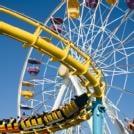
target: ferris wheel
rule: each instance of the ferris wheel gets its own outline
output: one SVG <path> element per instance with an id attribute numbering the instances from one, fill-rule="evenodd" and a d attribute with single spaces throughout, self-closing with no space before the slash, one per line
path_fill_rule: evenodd
<path id="1" fill-rule="evenodd" d="M 120 1 L 118 0 L 69 0 L 65 1 L 61 1 L 59 4 L 49 16 L 46 20 L 44 24 L 37 21 L 17 12 L 4 7 L 0 6 L 0 11 L 17 18 L 32 25 L 36 28 L 34 33 L 28 32 L 18 27 L 0 21 L 0 34 L 2 34 L 13 38 L 23 43 L 23 47 L 26 48 L 32 47 L 29 51 L 23 67 L 18 90 L 18 119 L 13 118 L 0 120 L 0 133 L 17 133 L 19 132 L 27 134 L 40 133 L 44 133 L 48 134 L 53 132 L 58 133 L 75 134 L 73 133 L 84 134 L 90 133 L 97 134 L 110 134 L 112 133 L 123 134 L 133 133 L 134 129 L 134 120 L 133 122 L 134 112 L 133 107 L 134 93 L 132 83 L 134 75 L 134 64 L 133 66 L 134 48 L 133 44 L 134 38 L 134 4 L 133 0 Z"/>
<path id="2" fill-rule="evenodd" d="M 71 41 L 80 49 L 85 53 L 90 56 L 97 69 L 102 70 L 103 78 L 106 83 L 106 89 L 105 94 L 103 97 L 103 104 L 105 108 L 104 121 L 104 133 L 111 134 L 113 130 L 115 134 L 116 133 L 128 133 L 127 125 L 126 127 L 125 122 L 125 118 L 132 119 L 134 112 L 132 104 L 134 97 L 134 93 L 133 89 L 132 82 L 134 75 L 134 64 L 133 66 L 134 48 L 133 44 L 134 38 L 134 3 L 130 0 L 123 1 L 113 0 L 106 0 L 108 1 L 100 0 L 79 0 L 79 2 L 76 0 L 71 0 L 74 2 L 68 1 L 69 2 L 63 1 L 59 4 L 46 21 L 44 25 L 50 28 L 54 32 Z M 70 101 L 75 96 L 80 95 L 86 92 L 85 88 L 81 82 L 80 78 L 74 73 L 70 74 L 68 68 L 58 61 L 58 59 L 50 58 L 46 56 L 32 48 L 31 48 L 27 56 L 22 73 L 20 81 L 18 99 L 18 116 L 28 116 L 32 114 L 39 114 L 43 112 L 49 112 L 58 108 L 62 105 L 64 105 Z M 57 132 L 58 133 L 83 133 L 92 132 L 91 123 L 92 125 L 92 119 L 84 122 L 79 125 Z M 61 41 L 55 39 L 50 35 L 45 35 L 45 33 L 41 33 L 41 36 L 49 41 L 53 42 L 60 48 L 64 49 L 64 46 Z M 70 54 L 77 59 L 82 62 L 83 58 L 79 56 L 76 50 L 70 49 Z M 89 89 L 92 93 L 92 88 Z"/>

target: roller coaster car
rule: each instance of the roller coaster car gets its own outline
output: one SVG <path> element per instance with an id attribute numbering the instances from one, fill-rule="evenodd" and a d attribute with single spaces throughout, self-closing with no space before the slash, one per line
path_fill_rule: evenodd
<path id="1" fill-rule="evenodd" d="M 76 96 L 75 99 L 71 100 L 72 101 L 68 104 L 67 104 L 59 109 L 55 110 L 50 113 L 43 113 L 43 114 L 31 117 L 30 117 L 26 119 L 21 120 L 20 123 L 19 128 L 22 130 L 30 130 L 36 128 L 42 128 L 46 125 L 51 126 L 56 126 L 55 127 L 53 130 L 52 127 L 49 128 L 53 131 L 54 131 L 60 128 L 59 127 L 57 124 L 58 123 L 66 121 L 66 119 L 70 119 L 72 116 L 77 114 L 84 106 L 87 102 L 88 101 L 88 97 L 86 93 L 80 96 Z M 71 126 L 70 122 L 69 124 L 68 122 L 68 126 Z M 28 108 L 25 106 L 23 106 L 23 108 Z M 12 127 L 12 125 L 8 125 L 11 127 Z M 80 122 L 79 120 L 78 123 Z M 4 127 L 5 129 L 5 126 Z"/>
<path id="2" fill-rule="evenodd" d="M 24 122 L 26 127 L 29 128 L 32 126 L 30 119 L 31 118 L 27 118 Z"/>
<path id="3" fill-rule="evenodd" d="M 14 124 L 16 120 L 15 119 L 9 120 L 11 119 L 2 119 L 4 120 L 0 121 L 0 131 L 1 133 L 6 132 L 4 133 L 9 132 L 10 132 L 14 133 L 19 132 L 19 127 L 15 128 L 17 127 L 14 127 Z"/>
<path id="4" fill-rule="evenodd" d="M 21 96 L 22 96 L 26 99 L 28 100 L 32 98 L 33 98 L 34 94 L 32 91 L 28 90 L 22 90 L 21 92 Z"/>
<path id="5" fill-rule="evenodd" d="M 38 118 L 37 116 L 37 124 L 41 126 L 44 126 L 43 117 L 39 116 Z"/>
<path id="6" fill-rule="evenodd" d="M 14 130 L 13 129 L 13 123 L 17 121 L 14 119 L 10 119 L 9 123 L 7 123 L 7 129 L 10 131 Z"/>
<path id="7" fill-rule="evenodd" d="M 35 116 L 31 118 L 31 122 L 32 126 L 37 126 L 38 125 L 37 121 L 36 116 Z"/>
<path id="8" fill-rule="evenodd" d="M 63 118 L 61 111 L 59 109 L 57 110 L 51 112 L 51 113 L 44 115 L 44 120 L 46 124 L 47 125 L 51 125 L 64 120 L 64 116 Z"/>
<path id="9" fill-rule="evenodd" d="M 26 127 L 25 120 L 21 120 L 20 125 L 20 129 L 22 130 L 26 130 L 27 128 Z"/>
<path id="10" fill-rule="evenodd" d="M 16 131 L 20 131 L 19 125 L 20 124 L 16 122 L 12 125 L 14 126 L 14 130 Z"/>
<path id="11" fill-rule="evenodd" d="M 64 120 L 64 118 L 60 110 L 61 109 L 57 109 L 55 112 L 58 117 L 58 121 L 60 121 Z"/>
<path id="12" fill-rule="evenodd" d="M 87 102 L 89 99 L 86 93 L 85 93 L 80 96 L 75 96 L 75 100 L 74 98 L 75 103 L 79 108 L 79 109 L 83 108 L 83 105 L 84 107 L 87 103 Z"/>
<path id="13" fill-rule="evenodd" d="M 9 132 L 11 132 L 14 133 L 12 132 L 16 133 L 20 131 L 19 126 L 20 125 L 16 122 L 11 122 L 7 124 L 7 131 Z"/>
<path id="14" fill-rule="evenodd" d="M 68 105 L 67 103 L 64 107 L 63 106 L 61 110 L 66 118 L 69 118 L 74 115 L 78 113 L 76 112 L 80 112 L 78 111 L 80 110 L 85 106 L 83 105 L 87 104 L 88 99 L 89 99 L 86 93 L 84 94 L 83 94 L 80 96 L 76 96 L 74 100 L 72 100 Z"/>
<path id="15" fill-rule="evenodd" d="M 68 17 L 74 19 L 78 18 L 80 14 L 80 6 L 78 0 L 67 0 L 67 7 Z"/>
<path id="16" fill-rule="evenodd" d="M 72 106 L 73 101 L 71 101 L 71 103 L 65 105 L 62 109 L 63 114 L 68 118 L 69 118 L 77 112 L 79 111 L 79 109 L 75 104 L 75 110 L 74 107 L 74 103 Z"/>
<path id="17" fill-rule="evenodd" d="M 7 125 L 3 123 L 1 124 L 0 125 L 0 133 L 1 133 L 7 130 L 6 126 Z"/>
<path id="18" fill-rule="evenodd" d="M 116 0 L 106 0 L 108 4 L 113 5 L 118 1 Z"/>
<path id="19" fill-rule="evenodd" d="M 48 122 L 52 122 L 53 121 L 53 117 L 52 117 L 51 113 L 50 113 L 46 115 L 46 117 L 48 121 Z"/>
<path id="20" fill-rule="evenodd" d="M 39 128 L 44 127 L 44 124 L 41 116 L 36 117 L 35 115 L 34 117 L 30 117 L 26 119 L 21 121 L 20 126 L 21 129 L 24 130 L 29 130 L 35 128 Z"/>
<path id="21" fill-rule="evenodd" d="M 25 118 L 27 119 L 22 119 L 20 122 L 20 129 L 22 130 L 26 130 L 30 129 L 30 128 L 32 125 L 30 119 L 31 118 Z"/>

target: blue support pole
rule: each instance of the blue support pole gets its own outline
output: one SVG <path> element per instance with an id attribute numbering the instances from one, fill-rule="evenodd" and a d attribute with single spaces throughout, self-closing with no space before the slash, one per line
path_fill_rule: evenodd
<path id="1" fill-rule="evenodd" d="M 103 105 L 102 104 L 102 100 L 100 99 L 95 99 L 97 100 L 93 102 L 93 134 L 104 134 L 104 130 L 103 132 L 104 128 L 103 126 L 105 125 L 103 125 L 104 123 L 104 117 L 105 109 Z"/>

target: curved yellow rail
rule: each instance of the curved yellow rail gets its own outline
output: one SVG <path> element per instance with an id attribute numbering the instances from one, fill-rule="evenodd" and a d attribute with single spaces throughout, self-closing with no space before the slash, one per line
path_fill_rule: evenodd
<path id="1" fill-rule="evenodd" d="M 67 66 L 77 74 L 80 75 L 84 75 L 85 77 L 94 88 L 95 90 L 95 94 L 93 95 L 100 97 L 102 96 L 104 89 L 104 85 L 100 79 L 98 79 L 92 74 L 88 71 L 89 66 L 90 68 L 90 64 L 82 63 L 74 58 L 74 57 L 67 53 L 66 54 L 66 49 L 64 50 L 60 48 L 59 48 L 47 40 L 42 38 L 35 34 L 33 34 L 24 30 L 21 29 L 13 26 L 1 21 L 0 24 L 0 33 L 6 35 L 7 35 L 23 43 L 24 43 L 28 44 L 41 52 L 50 56 L 58 60 Z M 90 63 L 90 58 L 89 61 Z"/>
<path id="2" fill-rule="evenodd" d="M 90 57 L 75 46 L 75 44 L 67 39 L 64 38 L 41 23 L 24 15 L 11 10 L 0 6 L 0 12 L 10 15 L 30 24 L 35 27 L 35 32 L 31 33 L 22 29 L 6 23 L 2 21 L 0 21 L 0 34 L 5 35 L 6 35 L 19 41 L 26 44 L 28 46 L 34 47 L 36 49 L 40 52 L 41 52 L 49 56 L 50 56 L 53 61 L 58 61 L 65 65 L 69 68 L 70 73 L 75 74 L 80 78 L 86 88 L 89 88 L 90 86 L 94 88 L 94 93 L 91 93 L 91 96 L 96 96 L 94 97 L 102 98 L 104 93 L 105 88 L 105 84 L 102 78 L 102 74 L 100 70 L 96 69 Z M 50 132 L 53 132 L 63 128 L 67 128 L 80 123 L 81 122 L 88 119 L 89 113 L 85 112 L 84 114 L 76 116 L 76 118 L 68 120 L 65 124 L 52 126 L 46 129 L 47 128 L 38 129 L 40 130 L 35 130 L 35 132 L 29 130 L 24 132 L 25 133 L 36 133 L 36 131 L 40 132 L 50 130 Z M 60 41 L 65 45 L 63 50 L 55 45 L 50 41 L 47 39 L 40 36 L 40 35 L 42 31 L 44 31 Z M 69 53 L 70 49 L 72 49 L 77 52 L 78 55 L 84 59 L 83 62 L 80 61 L 74 57 Z M 14 129 L 16 126 L 16 131 L 19 131 L 17 124 L 14 124 Z M 40 118 L 37 118 L 36 120 L 39 124 L 41 122 Z M 29 125 L 29 121 L 30 120 L 26 121 L 27 125 Z M 36 124 L 35 120 L 33 120 L 33 124 L 34 122 Z M 80 76 L 85 76 L 83 80 L 83 77 Z M 12 124 L 11 127 L 12 129 Z"/>
<path id="3" fill-rule="evenodd" d="M 4 119 L 0 121 L 0 133 L 18 133 L 22 132 L 26 134 L 46 133 L 47 134 L 61 130 L 79 124 L 84 121 L 89 119 L 90 118 L 92 114 L 91 105 L 88 104 L 92 103 L 90 101 L 90 95 L 89 97 L 86 93 L 84 94 L 76 97 L 67 104 L 55 110 L 48 113 L 43 113 L 39 115 L 35 115 L 27 117 L 28 118 L 8 119 Z M 88 106 L 88 110 L 87 112 L 87 108 Z"/>
<path id="4" fill-rule="evenodd" d="M 96 97 L 102 97 L 105 89 L 105 85 L 102 79 L 102 74 L 95 68 L 94 67 L 92 62 L 89 56 L 83 52 L 78 48 L 70 41 L 62 37 L 42 24 L 37 21 L 33 20 L 28 17 L 16 12 L 3 7 L 0 7 L 0 12 L 2 12 L 10 15 L 28 23 L 36 27 L 36 29 L 35 33 L 31 33 L 22 29 L 8 24 L 4 22 L 0 21 L 0 34 L 3 34 L 11 37 L 21 42 L 33 47 L 41 52 L 48 55 L 53 59 L 55 59 L 66 65 L 70 70 L 73 73 L 79 76 L 83 75 L 86 79 L 86 81 L 84 80 L 86 86 L 89 85 L 93 87 L 94 89 L 94 93 L 91 95 L 94 95 Z M 42 31 L 44 31 L 48 33 L 52 36 L 56 38 L 65 44 L 65 49 L 58 48 L 57 46 L 56 46 L 51 42 L 39 36 Z M 69 54 L 69 52 L 70 48 L 74 49 L 84 60 L 84 62 L 82 63 Z M 89 71 L 89 68 L 93 68 L 91 69 L 94 70 L 94 74 Z"/>

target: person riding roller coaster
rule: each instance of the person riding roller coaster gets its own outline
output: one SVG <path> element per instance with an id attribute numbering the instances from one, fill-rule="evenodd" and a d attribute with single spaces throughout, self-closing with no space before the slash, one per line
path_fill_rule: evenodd
<path id="1" fill-rule="evenodd" d="M 134 118 L 133 121 L 128 122 L 128 129 L 134 133 Z"/>

